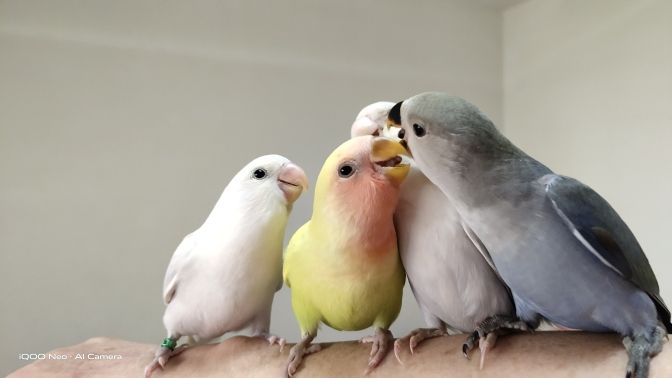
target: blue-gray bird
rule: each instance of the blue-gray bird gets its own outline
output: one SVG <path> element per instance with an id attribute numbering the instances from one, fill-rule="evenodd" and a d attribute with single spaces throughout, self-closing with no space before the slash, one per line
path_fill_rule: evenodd
<path id="1" fill-rule="evenodd" d="M 399 134 L 419 168 L 453 203 L 464 222 L 466 231 L 478 246 L 481 253 L 494 264 L 499 274 L 512 291 L 519 320 L 496 316 L 481 324 L 464 345 L 465 354 L 473 347 L 474 340 L 500 328 L 514 328 L 522 322 L 533 328 L 545 319 L 560 327 L 597 332 L 616 332 L 622 335 L 629 358 L 626 377 L 647 377 L 650 359 L 661 351 L 667 332 L 672 332 L 670 312 L 660 296 L 658 283 L 649 262 L 632 232 L 607 201 L 589 187 L 572 178 L 555 174 L 548 168 L 518 148 L 497 131 L 493 123 L 476 107 L 463 99 L 442 93 L 431 92 L 417 95 L 395 105 L 389 113 L 388 122 L 402 126 Z"/>

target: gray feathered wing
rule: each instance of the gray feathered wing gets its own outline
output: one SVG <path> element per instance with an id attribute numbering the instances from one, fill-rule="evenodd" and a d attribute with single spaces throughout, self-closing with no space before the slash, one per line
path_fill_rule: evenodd
<path id="1" fill-rule="evenodd" d="M 570 230 L 584 245 L 592 253 L 603 263 L 647 293 L 655 303 L 658 313 L 668 332 L 672 332 L 672 325 L 670 321 L 670 312 L 660 296 L 658 283 L 647 258 L 632 232 L 612 207 L 597 193 L 589 187 L 572 178 L 556 175 L 547 175 L 541 179 L 545 184 L 546 193 L 556 211 Z"/>

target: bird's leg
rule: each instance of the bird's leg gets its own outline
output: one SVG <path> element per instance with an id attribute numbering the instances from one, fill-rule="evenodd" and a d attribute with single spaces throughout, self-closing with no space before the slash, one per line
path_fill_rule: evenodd
<path id="1" fill-rule="evenodd" d="M 295 345 L 290 349 L 288 362 L 287 367 L 287 376 L 292 377 L 296 372 L 300 366 L 304 356 L 313 353 L 317 352 L 321 350 L 321 346 L 318 344 L 311 344 L 311 343 L 315 336 L 315 334 L 304 334 L 301 340 Z"/>
<path id="2" fill-rule="evenodd" d="M 644 378 L 648 377 L 648 373 L 651 357 L 655 356 L 662 350 L 662 346 L 667 336 L 666 330 L 658 326 L 646 332 L 632 336 L 624 336 L 623 343 L 629 356 L 626 371 L 626 378 Z"/>
<path id="3" fill-rule="evenodd" d="M 367 374 L 378 366 L 382 361 L 388 352 L 390 344 L 393 339 L 392 333 L 389 330 L 378 327 L 375 330 L 374 335 L 365 337 L 359 341 L 363 343 L 372 343 L 372 347 L 370 353 L 368 366 L 365 372 Z"/>
<path id="4" fill-rule="evenodd" d="M 265 311 L 253 321 L 251 328 L 251 332 L 253 337 L 259 337 L 264 339 L 268 341 L 269 345 L 273 345 L 276 344 L 280 346 L 280 351 L 283 351 L 286 343 L 286 340 L 283 338 L 270 333 L 269 331 L 270 325 L 270 313 L 271 305 L 268 306 L 268 311 Z"/>
<path id="5" fill-rule="evenodd" d="M 414 354 L 415 348 L 423 341 L 427 339 L 446 335 L 448 334 L 445 328 L 419 328 L 412 331 L 407 335 L 399 339 L 395 340 L 394 346 L 394 350 L 395 356 L 399 363 L 403 363 L 400 358 L 400 352 L 403 344 L 408 340 L 409 347 L 411 354 Z"/>
<path id="6" fill-rule="evenodd" d="M 153 360 L 150 364 L 146 366 L 144 372 L 145 378 L 149 378 L 154 370 L 158 368 L 164 368 L 169 359 L 181 353 L 189 347 L 189 342 L 176 347 L 177 341 L 180 337 L 175 335 L 171 336 L 165 338 L 157 351 Z"/>
<path id="7" fill-rule="evenodd" d="M 463 355 L 469 360 L 469 353 L 478 342 L 481 350 L 481 357 L 480 366 L 482 369 L 485 359 L 485 353 L 493 347 L 496 340 L 497 334 L 501 334 L 503 330 L 518 330 L 527 331 L 530 329 L 527 323 L 512 316 L 500 315 L 496 315 L 487 318 L 481 322 L 474 332 L 469 336 L 463 345 Z M 493 336 L 488 335 L 493 334 Z"/>

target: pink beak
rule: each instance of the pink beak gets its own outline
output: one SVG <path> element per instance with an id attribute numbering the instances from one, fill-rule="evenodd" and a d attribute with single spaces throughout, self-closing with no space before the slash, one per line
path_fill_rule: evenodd
<path id="1" fill-rule="evenodd" d="M 290 204 L 297 200 L 301 193 L 308 188 L 308 180 L 304 171 L 298 166 L 292 163 L 289 163 L 282 167 L 278 177 L 278 184 L 281 190 L 282 190 L 287 201 Z"/>

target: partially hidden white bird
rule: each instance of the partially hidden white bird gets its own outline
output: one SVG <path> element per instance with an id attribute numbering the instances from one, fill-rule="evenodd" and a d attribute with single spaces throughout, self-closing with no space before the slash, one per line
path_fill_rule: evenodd
<path id="1" fill-rule="evenodd" d="M 470 333 L 489 317 L 499 315 L 511 316 L 515 311 L 509 291 L 466 232 L 458 212 L 441 190 L 430 181 L 410 159 L 411 170 L 400 188 L 400 197 L 394 216 L 399 252 L 412 290 L 428 328 L 415 329 L 408 335 L 396 341 L 394 348 L 396 359 L 401 362 L 400 353 L 404 342 L 408 341 L 411 355 L 423 340 L 448 334 Z M 376 135 L 397 139 L 398 127 L 387 127 L 387 116 L 394 103 L 382 101 L 371 104 L 363 108 L 357 116 L 351 128 L 351 136 Z M 480 365 L 482 369 L 487 351 L 495 345 L 496 335 L 492 334 L 479 342 L 481 353 Z"/>
<path id="2" fill-rule="evenodd" d="M 174 253 L 167 269 L 164 281 L 163 296 L 166 307 L 163 319 L 167 334 L 154 359 L 145 369 L 145 377 L 149 377 L 156 368 L 164 368 L 169 359 L 195 343 L 204 343 L 230 332 L 249 328 L 252 335 L 265 338 L 272 344 L 284 346 L 285 340 L 269 333 L 272 302 L 275 292 L 282 287 L 282 252 L 285 229 L 292 205 L 309 185 L 303 170 L 283 156 L 267 155 L 253 160 L 235 175 L 224 190 L 212 211 L 200 228 L 185 237 Z M 177 340 L 186 335 L 188 342 L 177 347 Z"/>

